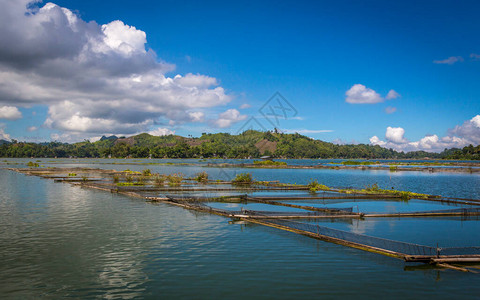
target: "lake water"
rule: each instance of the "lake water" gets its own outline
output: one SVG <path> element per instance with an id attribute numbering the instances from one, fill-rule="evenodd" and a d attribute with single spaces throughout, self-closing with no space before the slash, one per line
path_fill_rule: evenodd
<path id="1" fill-rule="evenodd" d="M 316 240 L 295 234 L 258 225 L 230 224 L 228 219 L 218 216 L 193 212 L 164 204 L 151 204 L 139 199 L 82 188 L 0 169 L 0 295 L 3 299 L 72 297 L 79 298 L 234 298 L 265 299 L 354 297 L 359 298 L 410 298 L 433 297 L 437 299 L 474 298 L 480 295 L 479 275 L 447 270 L 440 270 Z M 146 168 L 162 173 L 182 172 L 188 176 L 205 169 L 213 179 L 228 179 L 242 172 L 251 172 L 255 179 L 305 184 L 313 178 L 329 186 L 360 187 L 378 182 L 379 186 L 454 197 L 480 198 L 480 175 L 468 174 L 343 170 L 314 170 L 203 168 L 198 166 L 117 164 L 130 160 L 59 160 L 45 159 L 38 163 L 47 166 L 85 166 L 119 170 L 128 169 L 141 171 Z M 445 218 L 394 218 L 355 220 L 316 221 L 319 225 L 392 239 L 431 245 L 438 242 L 445 246 L 480 246 L 480 223 L 477 219 Z M 346 200 L 335 203 L 313 203 L 334 207 L 358 206 L 371 211 L 408 211 L 453 208 L 414 199 L 407 203 L 386 201 L 380 202 Z M 7 160 L 24 163 L 31 160 Z M 234 210 L 244 204 L 233 204 Z M 312 205 L 313 199 L 302 204 Z"/>

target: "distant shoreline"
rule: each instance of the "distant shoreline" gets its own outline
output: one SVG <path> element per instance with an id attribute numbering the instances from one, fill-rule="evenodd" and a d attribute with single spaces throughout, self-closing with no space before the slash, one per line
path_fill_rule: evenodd
<path id="1" fill-rule="evenodd" d="M 439 172 L 460 173 L 480 173 L 480 162 L 466 162 L 459 160 L 432 160 L 422 163 L 422 160 L 410 160 L 406 159 L 392 160 L 393 159 L 365 160 L 360 159 L 354 160 L 328 159 L 273 159 L 276 161 L 286 161 L 286 165 L 268 164 L 254 164 L 253 161 L 259 161 L 259 159 L 248 159 L 250 162 L 241 162 L 247 159 L 153 159 L 156 160 L 173 160 L 179 162 L 150 162 L 150 159 L 128 158 L 113 159 L 103 158 L 58 158 L 58 163 L 54 158 L 20 158 L 24 162 L 15 162 L 15 158 L 1 158 L 0 165 L 22 164 L 27 162 L 48 163 L 53 164 L 62 163 L 66 160 L 88 160 L 95 164 L 94 160 L 98 160 L 100 164 L 125 165 L 142 165 L 193 166 L 212 168 L 237 168 L 260 169 L 317 169 L 340 170 L 356 170 L 363 171 L 380 170 L 394 172 L 413 171 L 435 173 Z M 305 160 L 320 161 L 337 160 L 340 162 L 327 162 L 315 164 L 298 165 L 288 163 L 289 160 Z M 214 160 L 231 160 L 238 161 L 238 163 L 222 162 L 215 163 Z M 186 160 L 198 160 L 198 162 L 180 162 Z M 120 161 L 108 162 L 106 160 L 124 160 L 125 162 Z M 352 165 L 348 163 L 359 163 Z M 45 161 L 46 159 L 50 159 L 50 161 Z M 360 163 L 369 163 L 364 165 Z"/>

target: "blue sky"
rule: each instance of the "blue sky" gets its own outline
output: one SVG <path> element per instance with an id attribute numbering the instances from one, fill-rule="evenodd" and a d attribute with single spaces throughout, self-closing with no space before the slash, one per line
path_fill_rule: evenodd
<path id="1" fill-rule="evenodd" d="M 477 15 L 480 5 L 477 1 L 296 1 L 246 1 L 237 3 L 221 1 L 108 1 L 54 1 L 56 5 L 69 9 L 85 24 L 84 32 L 97 32 L 103 25 L 118 20 L 144 33 L 147 42 L 144 46 L 138 33 L 131 41 L 134 49 L 153 49 L 157 68 L 168 78 L 191 73 L 194 81 L 182 82 L 173 91 L 168 90 L 168 100 L 151 100 L 146 96 L 133 102 L 111 103 L 134 96 L 129 92 L 124 96 L 115 91 L 117 99 L 93 96 L 89 100 L 88 89 L 81 90 L 81 96 L 71 90 L 60 93 L 57 86 L 68 86 L 75 76 L 61 78 L 64 82 L 44 92 L 53 99 L 24 95 L 12 98 L 12 93 L 0 93 L 0 107 L 17 107 L 23 117 L 0 118 L 2 134 L 22 140 L 55 139 L 71 141 L 97 137 L 103 134 L 132 134 L 143 131 L 197 136 L 203 132 L 237 132 L 251 116 L 271 127 L 258 111 L 275 92 L 279 92 L 298 112 L 295 118 L 289 117 L 281 121 L 278 127 L 285 132 L 297 131 L 311 137 L 327 141 L 371 143 L 402 150 L 417 150 L 438 151 L 444 148 L 480 142 L 480 102 L 478 83 L 480 72 L 480 22 Z M 51 76 L 53 63 L 40 70 L 33 57 L 29 67 L 12 65 L 12 49 L 0 50 L 0 61 L 4 66 L 5 76 L 0 77 L 0 85 L 9 85 L 10 80 L 24 78 L 26 82 L 36 82 L 30 75 Z M 189 94 L 193 83 L 198 84 L 193 88 L 210 95 L 188 104 L 174 105 L 198 94 Z M 40 21 L 32 22 L 31 28 L 15 29 L 19 40 L 28 38 L 28 33 L 39 27 Z M 56 36 L 56 43 L 69 36 L 48 26 L 42 34 Z M 116 112 L 92 112 L 92 104 L 102 102 Z M 133 113 L 139 105 L 163 106 L 166 101 L 165 108 Z M 5 28 L 0 34 L 1 45 L 7 43 L 12 37 Z M 52 16 L 54 9 L 31 13 Z M 91 73 L 90 78 L 113 66 L 109 65 Z M 389 100 L 385 99 L 391 89 L 399 95 Z M 80 71 L 91 72 L 86 65 L 80 65 L 74 64 Z M 123 35 L 118 31 L 128 27 L 116 26 L 115 37 Z M 144 70 L 134 69 L 130 74 L 146 74 Z M 121 126 L 123 117 L 129 125 L 125 131 Z M 12 11 L 19 8 L 10 3 L 6 7 Z M 355 86 L 350 100 L 345 94 Z M 14 41 L 12 48 L 27 44 Z M 163 92 L 149 96 L 163 98 Z M 54 24 L 61 25 L 61 19 L 54 19 Z M 71 41 L 67 41 L 68 49 L 74 48 Z M 90 121 L 104 126 L 89 126 Z M 151 59 L 142 51 L 142 59 Z M 32 42 L 31 47 L 43 47 Z M 222 91 L 211 92 L 218 86 Z M 177 89 L 182 89 L 181 95 L 176 94 Z M 111 55 L 102 49 L 102 55 Z M 59 52 L 61 59 L 68 59 Z M 61 101 L 69 101 L 70 106 Z"/>

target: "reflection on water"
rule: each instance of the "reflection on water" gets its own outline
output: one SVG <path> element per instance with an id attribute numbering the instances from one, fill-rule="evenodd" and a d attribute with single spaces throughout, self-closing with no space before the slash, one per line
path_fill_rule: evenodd
<path id="1" fill-rule="evenodd" d="M 85 189 L 0 169 L 0 294 L 4 298 L 57 298 L 64 297 L 87 298 L 97 297 L 106 298 L 251 298 L 253 294 L 259 298 L 291 298 L 376 297 L 380 293 L 386 297 L 434 297 L 447 299 L 454 292 L 456 298 L 468 298 L 479 293 L 478 277 L 452 271 L 442 272 L 441 284 L 437 284 L 437 270 L 425 269 L 404 273 L 404 262 L 378 255 L 323 242 L 264 226 L 229 224 L 227 219 L 217 216 L 193 212 L 162 204 L 152 204 L 118 195 Z M 463 221 L 457 218 L 427 219 L 401 219 L 389 218 L 370 220 L 318 220 L 313 222 L 336 228 L 424 244 L 440 243 L 445 246 L 479 245 L 479 221 Z M 314 177 L 322 178 L 329 185 L 360 185 L 365 181 L 388 178 L 388 174 L 374 173 L 337 172 L 266 170 L 250 170 L 257 179 L 271 179 L 281 177 L 284 182 L 307 182 Z M 399 176 L 401 185 L 448 191 L 458 181 L 467 180 L 475 191 L 478 176 L 427 177 L 422 174 L 411 176 Z M 165 173 L 180 171 L 185 174 L 198 172 L 198 167 L 150 166 L 151 171 Z M 143 170 L 144 166 L 100 165 L 104 168 Z M 437 180 L 448 183 L 438 187 L 430 187 Z M 223 169 L 212 168 L 207 170 L 213 176 Z M 386 209 L 397 207 L 395 202 L 388 202 Z M 233 210 L 245 205 L 241 204 L 229 204 Z"/>

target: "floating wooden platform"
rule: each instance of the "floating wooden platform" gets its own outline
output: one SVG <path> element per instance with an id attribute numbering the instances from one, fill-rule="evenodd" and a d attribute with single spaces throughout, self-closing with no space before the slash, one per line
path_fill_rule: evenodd
<path id="1" fill-rule="evenodd" d="M 165 197 L 149 196 L 150 192 L 171 192 L 182 193 L 203 191 L 204 192 L 246 192 L 263 190 L 267 191 L 306 190 L 306 187 L 272 186 L 239 186 L 206 188 L 199 184 L 188 184 L 195 186 L 187 187 L 178 186 L 172 187 L 121 187 L 113 184 L 113 176 L 121 173 L 114 170 L 107 170 L 80 168 L 29 169 L 9 169 L 19 172 L 89 188 L 141 198 L 153 202 L 162 202 L 181 207 L 186 209 L 218 215 L 242 222 L 249 222 L 300 234 L 320 240 L 401 259 L 407 262 L 417 262 L 433 264 L 442 267 L 463 271 L 473 271 L 465 267 L 455 266 L 451 264 L 474 263 L 480 263 L 480 247 L 444 248 L 436 248 L 367 236 L 306 223 L 295 222 L 291 219 L 317 219 L 321 218 L 342 219 L 390 217 L 421 217 L 454 216 L 480 216 L 480 208 L 455 209 L 439 211 L 392 213 L 355 213 L 350 209 L 324 208 L 279 202 L 283 200 L 343 199 L 397 199 L 398 197 L 391 195 L 338 194 L 338 196 L 289 197 L 250 197 L 246 195 L 236 195 L 216 198 L 224 201 L 228 198 L 280 206 L 284 206 L 306 210 L 306 212 L 282 212 L 245 210 L 237 211 L 232 211 L 213 208 L 204 204 L 207 201 L 215 201 L 215 197 L 205 197 L 201 198 L 172 196 L 166 195 Z M 480 200 L 475 199 L 445 198 L 432 197 L 429 201 L 438 201 L 459 204 L 480 205 Z M 81 178 L 77 176 L 64 176 L 65 173 L 83 174 Z"/>

